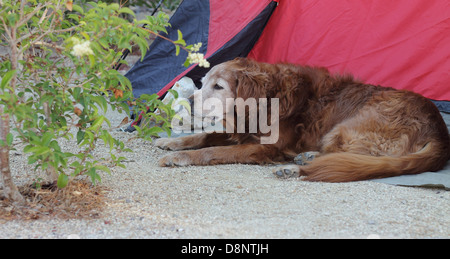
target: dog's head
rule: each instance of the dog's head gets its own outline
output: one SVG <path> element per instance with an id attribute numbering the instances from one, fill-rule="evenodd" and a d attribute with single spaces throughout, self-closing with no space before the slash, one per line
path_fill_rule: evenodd
<path id="1" fill-rule="evenodd" d="M 263 64 L 244 58 L 236 58 L 236 59 L 214 66 L 205 76 L 202 80 L 202 88 L 194 92 L 191 98 L 194 102 L 193 111 L 195 115 L 211 118 L 216 120 L 221 119 L 229 112 L 233 112 L 234 101 L 237 97 L 245 100 L 252 98 L 258 99 L 267 97 L 266 86 L 269 82 L 269 75 L 260 68 Z"/>

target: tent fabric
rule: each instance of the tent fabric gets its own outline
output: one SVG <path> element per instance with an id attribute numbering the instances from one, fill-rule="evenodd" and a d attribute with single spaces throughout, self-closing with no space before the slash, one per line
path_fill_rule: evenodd
<path id="1" fill-rule="evenodd" d="M 250 17 L 249 22 L 245 21 L 246 26 L 238 29 L 234 31 L 239 33 L 236 34 L 232 33 L 231 36 L 224 34 L 221 27 L 226 27 L 225 24 L 219 22 L 217 26 L 211 25 L 209 26 L 217 29 L 216 33 L 221 32 L 222 38 L 212 36 L 213 31 L 212 29 L 208 39 L 208 50 L 205 55 L 212 67 L 223 62 L 239 57 L 246 57 L 260 36 L 273 11 L 276 6 L 276 2 L 272 1 L 267 1 L 270 2 L 260 13 L 259 10 Z M 199 89 L 201 85 L 200 79 L 210 70 L 197 66 L 193 66 L 192 70 L 175 78 L 174 82 L 170 82 L 166 87 L 161 90 L 159 94 L 162 94 L 184 75 L 194 80 L 194 82 Z M 221 21 L 225 20 L 224 16 L 216 21 Z M 215 14 L 211 14 L 211 17 L 216 16 Z M 247 14 L 249 12 L 245 11 L 243 12 Z M 260 8 L 265 6 L 263 4 Z M 263 3 L 264 1 L 258 2 Z M 253 16 L 257 14 L 254 18 Z"/>
<path id="2" fill-rule="evenodd" d="M 187 55 L 186 51 L 180 52 L 179 56 L 175 55 L 176 51 L 174 45 L 168 41 L 158 37 L 150 46 L 148 51 L 142 61 L 138 61 L 125 75 L 131 82 L 134 96 L 138 97 L 144 94 L 153 94 L 157 93 L 177 76 L 187 70 L 183 65 Z M 210 8 L 209 1 L 183 1 L 180 5 L 176 12 L 169 21 L 172 26 L 167 28 L 168 34 L 161 34 L 173 40 L 178 40 L 178 30 L 182 31 L 184 38 L 188 44 L 203 43 L 200 52 L 206 52 L 209 27 L 209 12 Z"/>
<path id="3" fill-rule="evenodd" d="M 450 102 L 448 101 L 438 101 L 432 100 L 436 106 L 439 110 L 439 111 L 444 112 L 450 114 Z"/>
<path id="4" fill-rule="evenodd" d="M 414 91 L 434 100 L 450 100 L 450 0 L 398 0 L 394 1 L 384 0 L 352 1 L 318 0 L 280 0 L 278 5 L 258 42 L 248 56 L 259 61 L 272 63 L 285 62 L 324 67 L 335 73 L 349 73 L 367 83 Z"/>
<path id="5" fill-rule="evenodd" d="M 229 0 L 225 1 L 209 0 L 184 0 L 169 21 L 172 26 L 167 28 L 168 34 L 164 36 L 172 40 L 178 40 L 178 29 L 183 33 L 183 37 L 188 44 L 203 43 L 200 52 L 204 54 L 212 66 L 240 56 L 246 56 L 252 48 L 265 26 L 276 5 L 272 0 Z M 177 57 L 174 45 L 170 42 L 158 37 L 152 44 L 149 51 L 142 61 L 138 61 L 125 75 L 132 83 L 134 96 L 138 97 L 143 94 L 152 94 L 157 93 L 160 97 L 182 77 L 187 75 L 197 81 L 209 70 L 192 65 L 186 69 L 183 65 L 188 53 L 181 51 Z"/>
<path id="6" fill-rule="evenodd" d="M 441 111 L 450 112 L 450 39 L 450 1 L 446 0 L 377 0 L 355 1 L 315 0 L 228 0 L 184 0 L 170 20 L 172 27 L 168 27 L 168 37 L 173 40 L 178 39 L 177 30 L 181 30 L 185 39 L 188 44 L 203 42 L 201 50 L 212 66 L 239 56 L 247 56 L 258 61 L 271 63 L 286 62 L 306 65 L 327 67 L 332 73 L 349 73 L 366 83 L 410 90 L 434 100 Z M 209 70 L 193 65 L 187 68 L 183 66 L 187 53 L 182 51 L 179 56 L 175 56 L 175 48 L 171 42 L 158 38 L 150 47 L 149 51 L 142 61 L 137 62 L 126 75 L 132 83 L 134 95 L 138 97 L 142 94 L 157 94 L 161 96 L 183 76 L 189 76 L 198 84 L 199 80 Z"/>
<path id="7" fill-rule="evenodd" d="M 177 40 L 177 29 L 181 30 L 187 43 L 192 44 L 202 42 L 201 50 L 212 66 L 239 56 L 247 56 L 258 61 L 273 63 L 285 62 L 315 66 L 323 66 L 335 73 L 349 73 L 367 83 L 414 91 L 434 100 L 437 107 L 442 111 L 450 113 L 450 0 L 377 0 L 355 1 L 317 0 L 184 0 L 170 20 L 172 27 L 168 28 L 168 37 L 173 40 Z M 157 93 L 161 96 L 179 79 L 186 75 L 197 81 L 209 70 L 193 65 L 187 68 L 182 66 L 187 54 L 182 52 L 177 58 L 173 44 L 158 38 L 151 46 L 143 61 L 138 62 L 126 75 L 132 83 L 135 96 Z M 376 181 L 405 186 L 443 186 L 448 189 L 450 185 L 450 160 L 445 169 L 435 173 L 427 173 L 411 176 L 394 177 Z M 441 113 L 450 128 L 450 114 Z M 132 132 L 135 122 L 126 130 Z"/>
<path id="8" fill-rule="evenodd" d="M 428 187 L 437 188 L 445 188 L 446 190 L 450 190 L 450 159 L 444 168 L 436 172 L 425 172 L 420 174 L 414 175 L 404 175 L 386 178 L 370 180 L 372 181 L 384 183 L 393 185 L 408 186 Z M 450 114 L 445 113 L 441 113 L 441 114 L 450 132 Z"/>

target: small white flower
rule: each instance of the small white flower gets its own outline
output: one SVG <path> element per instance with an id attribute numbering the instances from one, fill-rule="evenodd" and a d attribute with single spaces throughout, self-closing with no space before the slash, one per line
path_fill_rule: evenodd
<path id="1" fill-rule="evenodd" d="M 81 44 L 81 42 L 79 38 L 75 37 L 72 37 L 68 40 L 71 41 L 74 45 Z"/>
<path id="2" fill-rule="evenodd" d="M 200 43 L 194 44 L 192 48 L 193 53 L 194 52 L 198 52 L 200 49 L 202 45 L 201 41 Z"/>
<path id="3" fill-rule="evenodd" d="M 198 63 L 200 67 L 210 68 L 210 63 L 204 58 L 204 54 L 200 53 L 194 53 L 190 52 L 188 56 L 189 59 L 191 64 Z"/>
<path id="4" fill-rule="evenodd" d="M 83 41 L 85 42 L 81 42 L 74 45 L 72 50 L 71 54 L 75 56 L 80 57 L 87 55 L 91 55 L 94 54 L 91 48 L 90 47 L 90 42 L 88 41 Z"/>
<path id="5" fill-rule="evenodd" d="M 210 63 L 205 59 L 204 59 L 200 61 L 199 64 L 200 67 L 208 68 L 210 67 Z"/>

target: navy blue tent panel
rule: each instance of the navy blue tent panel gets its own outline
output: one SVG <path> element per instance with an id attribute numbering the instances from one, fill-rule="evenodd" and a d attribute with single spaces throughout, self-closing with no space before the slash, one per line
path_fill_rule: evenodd
<path id="1" fill-rule="evenodd" d="M 433 100 L 434 103 L 441 112 L 443 112 L 450 113 L 450 102 L 448 101 L 435 101 Z"/>
<path id="2" fill-rule="evenodd" d="M 186 51 L 181 51 L 177 57 L 175 47 L 171 42 L 158 37 L 150 46 L 150 48 L 143 60 L 136 63 L 128 72 L 125 76 L 130 80 L 133 88 L 134 97 L 138 97 L 143 94 L 153 94 L 158 92 L 176 76 L 187 69 L 183 65 L 187 55 Z M 178 30 L 182 31 L 183 37 L 188 44 L 192 44 L 201 42 L 202 46 L 200 52 L 205 53 L 207 48 L 209 24 L 209 1 L 183 1 L 180 5 L 176 12 L 168 22 L 173 26 L 167 28 L 168 34 L 161 34 L 164 36 L 176 41 L 178 37 Z"/>

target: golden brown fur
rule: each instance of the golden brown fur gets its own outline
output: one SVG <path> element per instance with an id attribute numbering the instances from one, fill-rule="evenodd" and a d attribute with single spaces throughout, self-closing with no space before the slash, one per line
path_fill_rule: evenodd
<path id="1" fill-rule="evenodd" d="M 335 182 L 353 181 L 440 170 L 450 157 L 450 141 L 447 127 L 434 104 L 422 96 L 409 91 L 402 91 L 391 88 L 364 84 L 355 80 L 350 76 L 332 76 L 326 69 L 284 64 L 265 64 L 246 59 L 240 58 L 221 64 L 219 68 L 211 70 L 205 78 L 202 90 L 208 96 L 222 96 L 216 91 L 222 91 L 224 96 L 239 98 L 278 98 L 280 110 L 279 119 L 279 139 L 275 144 L 267 145 L 260 144 L 261 132 L 253 134 L 248 133 L 236 134 L 216 133 L 208 134 L 204 133 L 181 138 L 156 140 L 156 145 L 162 148 L 174 150 L 198 149 L 171 153 L 160 160 L 160 166 L 207 165 L 229 163 L 255 163 L 259 164 L 290 161 L 298 154 L 309 151 L 316 151 L 320 154 L 313 160 L 302 165 L 292 165 L 276 170 L 276 175 L 282 177 L 305 176 L 305 180 Z M 214 84 L 223 84 L 219 88 Z"/>

